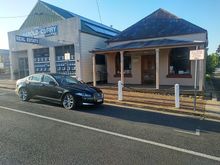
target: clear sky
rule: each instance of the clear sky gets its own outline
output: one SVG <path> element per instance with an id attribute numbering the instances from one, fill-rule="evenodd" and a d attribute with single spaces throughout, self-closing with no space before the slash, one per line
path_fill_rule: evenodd
<path id="1" fill-rule="evenodd" d="M 159 8 L 162 8 L 176 15 L 177 16 L 195 24 L 207 30 L 208 30 L 209 46 L 209 53 L 215 52 L 217 48 L 220 43 L 220 0 L 97 0 L 99 5 L 102 23 L 109 26 L 111 25 L 115 28 L 119 30 L 123 30 L 150 14 Z M 8 49 L 8 45 L 7 32 L 10 31 L 18 30 L 22 24 L 37 2 L 37 0 L 1 0 L 0 13 L 0 49 Z M 96 0 L 43 0 L 46 2 L 70 11 L 93 20 L 100 22 L 100 20 Z M 14 18 L 8 18 L 10 17 L 16 17 Z M 17 17 L 22 16 L 24 17 Z"/>

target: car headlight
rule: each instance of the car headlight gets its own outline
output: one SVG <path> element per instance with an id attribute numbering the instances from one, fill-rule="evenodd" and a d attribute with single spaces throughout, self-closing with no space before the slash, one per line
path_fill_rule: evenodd
<path id="1" fill-rule="evenodd" d="M 84 97 L 92 97 L 92 95 L 91 94 L 83 93 L 76 93 L 76 95 Z"/>

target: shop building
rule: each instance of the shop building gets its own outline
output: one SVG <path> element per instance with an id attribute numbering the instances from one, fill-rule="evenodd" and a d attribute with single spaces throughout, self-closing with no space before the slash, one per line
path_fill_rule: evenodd
<path id="1" fill-rule="evenodd" d="M 195 61 L 191 61 L 189 56 L 190 54 L 190 50 L 201 49 L 207 52 L 208 38 L 207 30 L 204 29 L 187 21 L 172 14 L 162 9 L 159 9 L 123 31 L 118 35 L 108 40 L 108 44 L 106 48 L 100 49 L 96 49 L 92 51 L 94 55 L 105 54 L 107 63 L 107 83 L 114 84 L 121 80 L 123 84 L 133 84 L 154 85 L 157 90 L 162 86 L 172 86 L 177 83 L 183 86 L 193 86 L 195 78 Z M 206 58 L 203 60 L 199 60 L 198 63 L 197 85 L 201 91 L 204 87 L 205 68 Z M 94 64 L 93 76 L 94 74 L 94 84 L 96 84 L 97 77 L 96 76 L 96 68 Z M 95 57 L 93 61 L 95 65 Z"/>
<path id="2" fill-rule="evenodd" d="M 9 54 L 9 50 L 4 49 L 0 49 L 0 73 L 2 73 L 6 74 L 10 73 L 10 65 Z"/>
<path id="3" fill-rule="evenodd" d="M 73 13 L 49 4 L 42 1 L 38 1 L 22 25 L 19 30 L 13 31 L 8 33 L 11 65 L 11 79 L 18 79 L 34 73 L 46 72 L 57 73 L 62 73 L 69 74 L 85 81 L 86 82 L 92 82 L 92 55 L 89 51 L 93 49 L 106 47 L 106 40 L 111 38 L 119 33 L 119 31 L 112 28 L 88 19 Z M 104 75 L 106 71 L 105 64 L 105 56 L 99 55 L 101 56 L 96 57 L 97 65 L 97 72 Z"/>

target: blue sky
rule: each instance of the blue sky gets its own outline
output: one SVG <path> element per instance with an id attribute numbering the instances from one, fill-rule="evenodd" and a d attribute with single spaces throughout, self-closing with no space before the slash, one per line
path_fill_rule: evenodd
<path id="1" fill-rule="evenodd" d="M 98 0 L 102 23 L 109 26 L 111 25 L 115 28 L 119 30 L 123 30 L 150 14 L 159 8 L 162 8 L 174 14 L 179 17 L 191 22 L 203 28 L 208 30 L 209 44 L 209 53 L 215 52 L 217 48 L 220 43 L 220 14 L 219 10 L 220 4 L 220 0 Z M 26 17 L 31 11 L 38 0 L 8 0 L 6 1 L 1 1 L 0 20 L 0 49 L 7 49 L 8 45 L 7 32 L 19 29 Z M 97 0 L 43 0 L 46 2 L 70 11 L 88 18 L 96 21 L 100 22 L 96 1 Z M 13 17 L 15 16 L 22 16 L 24 17 L 8 18 L 6 17 Z"/>

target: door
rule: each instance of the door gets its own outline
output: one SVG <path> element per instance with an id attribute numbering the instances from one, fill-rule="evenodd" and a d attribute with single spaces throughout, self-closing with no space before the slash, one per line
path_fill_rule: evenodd
<path id="1" fill-rule="evenodd" d="M 41 90 L 43 91 L 41 96 L 45 98 L 46 99 L 55 100 L 53 101 L 58 101 L 61 97 L 63 93 L 64 89 L 58 86 L 59 85 L 53 85 L 49 83 L 52 81 L 56 84 L 55 80 L 49 75 L 44 75 L 41 86 Z"/>
<path id="2" fill-rule="evenodd" d="M 29 74 L 28 59 L 27 57 L 21 57 L 23 58 L 19 58 L 19 78 L 22 78 L 28 76 Z"/>
<path id="3" fill-rule="evenodd" d="M 153 55 L 146 55 L 141 57 L 143 58 L 141 59 L 142 63 L 142 83 L 145 84 L 154 84 L 156 79 L 156 68 L 155 57 L 157 56 Z"/>

